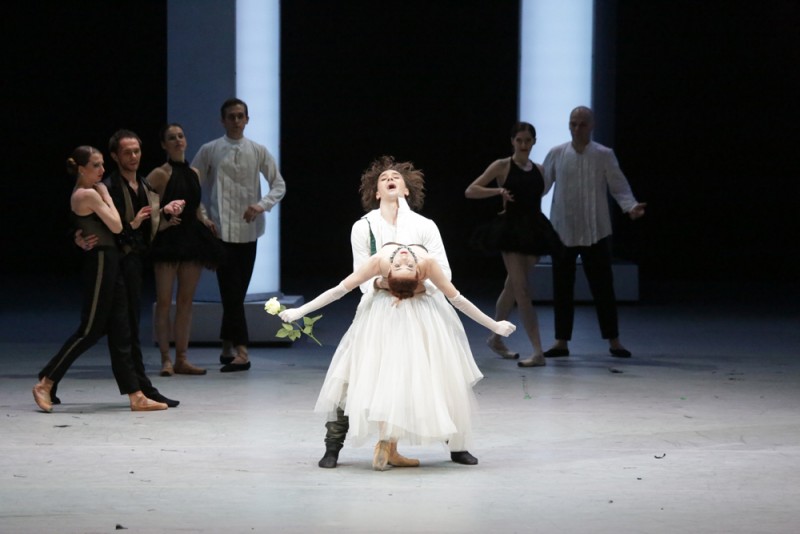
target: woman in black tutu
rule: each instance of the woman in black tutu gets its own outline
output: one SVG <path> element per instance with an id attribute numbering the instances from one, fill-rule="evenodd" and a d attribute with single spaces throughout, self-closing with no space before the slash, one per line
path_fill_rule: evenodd
<path id="1" fill-rule="evenodd" d="M 162 360 L 161 376 L 170 376 L 174 373 L 196 375 L 205 374 L 206 370 L 190 363 L 187 359 L 187 354 L 190 331 L 193 298 L 203 267 L 214 270 L 222 260 L 224 252 L 216 236 L 216 229 L 213 223 L 205 214 L 201 206 L 201 189 L 197 172 L 185 160 L 186 140 L 182 125 L 172 123 L 163 127 L 160 133 L 161 144 L 167 153 L 168 162 L 150 172 L 147 180 L 160 197 L 162 206 L 179 199 L 185 202 L 183 210 L 178 216 L 162 218 L 163 222 L 151 246 L 151 254 L 154 265 L 156 285 L 156 332 Z M 174 284 L 177 278 L 176 307 L 173 329 L 176 354 L 174 367 L 170 358 L 170 310 Z"/>
<path id="2" fill-rule="evenodd" d="M 494 161 L 465 191 L 465 197 L 473 199 L 482 199 L 499 196 L 503 199 L 503 209 L 491 223 L 481 226 L 475 233 L 472 244 L 484 251 L 501 253 L 507 273 L 504 287 L 496 303 L 495 320 L 506 320 L 516 303 L 519 311 L 520 319 L 533 347 L 532 357 L 518 362 L 521 367 L 545 366 L 536 312 L 532 305 L 532 297 L 528 282 L 528 274 L 535 266 L 541 256 L 557 253 L 560 242 L 549 221 L 541 211 L 541 198 L 549 189 L 551 185 L 545 183 L 541 167 L 529 159 L 530 152 L 536 140 L 535 128 L 528 122 L 518 122 L 511 129 L 511 141 L 514 151 L 512 156 Z M 491 335 L 486 342 L 492 350 L 504 358 L 517 359 L 520 355 L 510 351 L 499 336 Z M 488 187 L 493 182 L 497 183 L 495 187 Z"/>

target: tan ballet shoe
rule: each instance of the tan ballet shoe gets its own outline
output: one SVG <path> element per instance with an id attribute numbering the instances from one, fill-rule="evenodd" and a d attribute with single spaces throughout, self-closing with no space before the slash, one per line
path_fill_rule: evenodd
<path id="1" fill-rule="evenodd" d="M 168 377 L 173 376 L 174 372 L 173 366 L 169 356 L 166 357 L 162 356 L 162 368 L 160 372 L 160 376 L 164 377 Z"/>
<path id="2" fill-rule="evenodd" d="M 539 355 L 523 360 L 519 360 L 516 364 L 520 367 L 535 367 L 546 366 L 546 361 L 543 355 Z"/>
<path id="3" fill-rule="evenodd" d="M 40 409 L 45 412 L 50 413 L 52 412 L 51 390 L 53 386 L 54 382 L 47 378 L 42 378 L 33 388 L 33 394 L 35 402 Z"/>
<path id="4" fill-rule="evenodd" d="M 161 371 L 158 375 L 165 376 L 171 376 L 175 374 L 175 370 L 172 367 L 172 363 L 171 361 L 161 362 Z"/>
<path id="5" fill-rule="evenodd" d="M 390 447 L 391 446 L 390 441 L 382 440 L 376 444 L 374 452 L 373 463 L 373 470 L 385 471 L 388 462 Z"/>
<path id="6" fill-rule="evenodd" d="M 492 334 L 486 341 L 487 345 L 491 350 L 504 359 L 519 359 L 519 354 L 509 350 L 502 340 Z"/>
<path id="7" fill-rule="evenodd" d="M 178 355 L 175 362 L 174 367 L 174 371 L 176 374 L 193 375 L 204 375 L 208 372 L 206 369 L 195 366 L 188 361 L 185 356 Z"/>
<path id="8" fill-rule="evenodd" d="M 391 442 L 390 447 L 388 459 L 388 464 L 395 467 L 417 467 L 421 464 L 418 459 L 408 458 L 403 456 L 397 452 L 397 442 Z"/>
<path id="9" fill-rule="evenodd" d="M 143 395 L 135 397 L 132 397 L 130 403 L 131 411 L 156 411 L 169 409 L 168 408 L 167 404 L 151 400 Z"/>

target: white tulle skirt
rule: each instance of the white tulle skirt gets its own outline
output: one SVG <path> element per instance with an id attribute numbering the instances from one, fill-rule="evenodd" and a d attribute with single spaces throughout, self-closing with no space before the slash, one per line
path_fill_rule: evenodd
<path id="1" fill-rule="evenodd" d="M 356 446 L 364 443 L 371 436 L 417 444 L 450 441 L 452 450 L 466 450 L 477 405 L 472 388 L 483 376 L 474 361 L 461 320 L 455 310 L 441 293 L 418 296 L 398 302 L 386 291 L 377 291 L 363 295 L 350 328 L 343 337 L 334 355 L 316 404 L 314 411 L 327 414 L 328 420 L 336 420 L 336 408 L 341 407 L 349 417 L 348 442 Z"/>

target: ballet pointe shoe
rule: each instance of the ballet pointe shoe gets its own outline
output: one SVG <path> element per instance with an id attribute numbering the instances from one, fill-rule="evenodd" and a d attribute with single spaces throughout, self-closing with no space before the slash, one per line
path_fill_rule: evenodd
<path id="1" fill-rule="evenodd" d="M 486 342 L 488 347 L 495 353 L 504 359 L 519 359 L 519 354 L 509 350 L 503 341 L 496 335 L 493 335 L 488 338 Z"/>
<path id="2" fill-rule="evenodd" d="M 174 365 L 174 371 L 176 374 L 195 375 L 206 375 L 206 369 L 195 366 L 188 361 L 185 353 L 178 353 L 176 356 L 176 361 Z"/>
<path id="3" fill-rule="evenodd" d="M 373 463 L 373 470 L 383 471 L 386 470 L 390 451 L 391 443 L 386 440 L 381 440 L 376 444 L 374 452 Z"/>
<path id="4" fill-rule="evenodd" d="M 174 371 L 172 363 L 169 354 L 161 354 L 162 364 L 162 368 L 160 372 L 160 376 L 165 377 L 169 377 L 173 375 Z"/>
<path id="5" fill-rule="evenodd" d="M 33 394 L 35 402 L 41 410 L 47 413 L 52 413 L 52 402 L 50 393 L 54 383 L 53 381 L 45 377 L 41 379 L 33 388 Z"/>
<path id="6" fill-rule="evenodd" d="M 156 411 L 169 409 L 166 403 L 154 401 L 144 396 L 144 395 L 141 391 L 130 395 L 130 405 L 131 411 Z"/>
<path id="7" fill-rule="evenodd" d="M 543 354 L 539 354 L 531 357 L 531 358 L 523 360 L 519 360 L 517 363 L 518 367 L 536 367 L 545 366 L 546 362 L 545 358 Z"/>
<path id="8" fill-rule="evenodd" d="M 390 445 L 388 460 L 388 464 L 395 467 L 417 467 L 421 464 L 418 459 L 408 458 L 403 456 L 397 452 L 397 442 L 391 442 Z"/>

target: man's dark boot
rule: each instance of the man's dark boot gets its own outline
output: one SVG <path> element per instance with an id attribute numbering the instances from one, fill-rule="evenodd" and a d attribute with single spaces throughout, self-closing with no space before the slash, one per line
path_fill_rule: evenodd
<path id="1" fill-rule="evenodd" d="M 318 463 L 319 467 L 324 468 L 335 468 L 337 464 L 339 452 L 343 445 L 339 444 L 326 443 L 326 451 L 324 455 Z"/>

